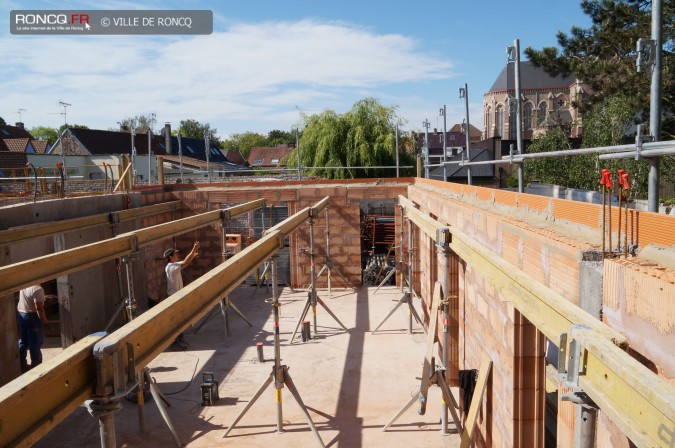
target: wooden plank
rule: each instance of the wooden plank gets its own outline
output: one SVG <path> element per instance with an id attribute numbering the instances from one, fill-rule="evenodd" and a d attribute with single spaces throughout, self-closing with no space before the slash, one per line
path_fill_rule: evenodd
<path id="1" fill-rule="evenodd" d="M 580 385 L 633 443 L 641 447 L 673 446 L 675 442 L 675 389 L 663 378 L 656 375 L 625 352 L 617 352 L 610 342 L 590 330 L 573 331 L 572 336 L 588 351 L 585 361 L 585 371 L 580 374 L 579 381 Z"/>
<path id="2" fill-rule="evenodd" d="M 434 289 L 431 308 L 429 312 L 430 320 L 427 332 L 427 342 L 421 380 L 420 393 L 420 403 L 424 403 L 420 409 L 420 415 L 424 414 L 428 392 L 430 386 L 430 382 L 432 367 L 433 350 L 437 334 L 439 308 L 443 293 L 441 282 L 436 281 Z"/>
<path id="3" fill-rule="evenodd" d="M 103 334 L 87 336 L 69 347 L 62 352 L 0 388 L 0 446 L 30 446 L 36 442 L 93 394 L 96 374 L 92 350 L 94 344 L 102 338 Z"/>
<path id="4" fill-rule="evenodd" d="M 487 383 L 487 379 L 489 376 L 492 364 L 492 361 L 486 353 L 484 353 L 479 370 L 477 383 L 473 394 L 467 418 L 465 424 L 460 444 L 460 448 L 465 448 L 469 447 L 475 428 L 480 407 Z"/>
<path id="5" fill-rule="evenodd" d="M 435 241 L 436 241 L 438 230 L 447 229 L 448 227 L 435 220 L 423 212 L 422 212 L 416 208 L 413 202 L 403 196 L 399 195 L 399 205 L 405 208 L 407 218 L 414 223 L 427 235 Z"/>
<path id="6" fill-rule="evenodd" d="M 221 220 L 221 209 L 123 234 L 104 241 L 93 243 L 6 266 L 0 268 L 0 294 L 13 292 L 28 286 L 50 280 L 62 275 L 66 275 L 125 255 L 134 250 L 134 237 L 138 248 L 217 222 Z M 264 200 L 258 200 L 251 203 L 239 205 L 224 210 L 231 212 L 233 208 L 240 214 L 264 205 Z"/>
<path id="7" fill-rule="evenodd" d="M 101 214 L 56 221 L 44 222 L 17 227 L 2 231 L 0 231 L 0 244 L 9 244 L 40 237 L 52 236 L 56 234 L 99 225 L 110 223 L 110 217 L 111 213 L 101 213 Z M 164 203 L 113 212 L 117 214 L 120 221 L 123 221 L 180 209 L 180 201 L 172 201 Z"/>

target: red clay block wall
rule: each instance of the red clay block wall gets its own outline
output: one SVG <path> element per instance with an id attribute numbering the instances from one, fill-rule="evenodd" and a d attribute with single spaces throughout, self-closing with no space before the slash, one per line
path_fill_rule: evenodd
<path id="1" fill-rule="evenodd" d="M 533 446 L 543 443 L 545 380 L 545 337 L 501 296 L 481 273 L 459 261 L 459 369 L 477 369 L 483 352 L 487 352 L 494 362 L 483 405 L 489 409 L 476 437 L 477 446 Z M 420 206 L 421 210 L 437 218 L 441 222 L 457 228 L 513 265 L 574 303 L 578 303 L 579 285 L 579 265 L 583 251 L 593 249 L 590 245 L 578 242 L 544 229 L 500 215 L 471 204 L 458 201 L 436 183 L 431 187 L 424 183 L 409 187 L 408 198 Z M 423 271 L 430 271 L 422 277 L 421 290 L 423 298 L 429 298 L 431 293 L 430 284 L 435 274 L 431 253 L 435 256 L 435 249 L 425 236 L 421 240 L 420 262 Z M 457 187 L 449 183 L 449 189 Z"/>

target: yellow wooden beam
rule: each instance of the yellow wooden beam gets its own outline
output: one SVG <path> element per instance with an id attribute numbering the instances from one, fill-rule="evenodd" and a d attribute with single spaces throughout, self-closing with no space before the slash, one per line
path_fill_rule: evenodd
<path id="1" fill-rule="evenodd" d="M 105 224 L 110 224 L 111 213 L 103 213 L 89 216 L 57 221 L 45 222 L 22 226 L 2 231 L 0 231 L 0 244 L 6 244 L 15 243 L 40 237 L 44 237 L 79 229 Z M 120 221 L 123 221 L 180 209 L 180 201 L 172 201 L 164 203 L 113 212 L 111 212 L 118 215 Z"/>
<path id="2" fill-rule="evenodd" d="M 449 227 L 442 224 L 425 213 L 416 208 L 413 202 L 401 195 L 398 196 L 399 204 L 405 209 L 407 218 L 411 221 L 428 236 L 438 242 L 439 231 L 442 235 Z"/>
<path id="3" fill-rule="evenodd" d="M 92 352 L 93 345 L 102 338 L 101 334 L 88 336 L 80 340 L 60 353 L 0 388 L 0 446 L 31 446 L 85 401 L 93 395 L 96 373 Z"/>
<path id="4" fill-rule="evenodd" d="M 114 393 L 114 375 L 111 359 L 112 354 L 126 351 L 133 347 L 136 371 L 142 368 L 170 345 L 177 335 L 196 322 L 220 300 L 227 295 L 261 264 L 283 247 L 283 238 L 309 219 L 311 208 L 307 207 L 275 226 L 275 230 L 269 231 L 260 239 L 140 316 L 97 343 L 94 349 L 94 354 L 100 367 L 98 374 L 99 381 L 96 388 L 97 395 L 104 396 Z M 128 361 L 129 356 L 122 357 Z"/>
<path id="5" fill-rule="evenodd" d="M 220 221 L 222 216 L 220 209 L 194 216 L 123 234 L 107 240 L 86 245 L 6 266 L 0 268 L 0 295 L 13 292 L 28 286 L 53 279 L 60 275 L 64 275 L 81 270 L 130 253 L 138 248 Z M 258 200 L 226 209 L 231 217 L 235 216 L 233 210 L 239 214 L 264 206 L 264 200 Z"/>
<path id="6" fill-rule="evenodd" d="M 675 389 L 664 379 L 655 374 L 626 353 L 618 350 L 608 341 L 595 332 L 586 330 L 574 331 L 572 335 L 588 352 L 584 360 L 585 366 L 579 377 L 580 386 L 634 444 L 640 447 L 649 447 L 672 446 L 675 442 Z"/>
<path id="7" fill-rule="evenodd" d="M 293 228 L 298 226 L 304 222 L 309 218 L 311 211 L 310 207 L 306 207 L 299 212 L 288 218 L 284 221 L 266 230 L 262 235 L 267 235 L 281 230 L 283 234 L 283 227 L 289 227 L 285 221 L 291 220 L 292 226 L 289 226 Z"/>
<path id="8" fill-rule="evenodd" d="M 628 343 L 625 337 L 585 311 L 515 267 L 496 254 L 486 248 L 455 228 L 451 228 L 452 238 L 450 249 L 475 269 L 485 278 L 489 279 L 491 284 L 506 298 L 533 324 L 552 341 L 558 341 L 562 333 L 568 332 L 572 325 L 583 325 L 593 329 L 620 346 L 624 346 Z"/>
<path id="9" fill-rule="evenodd" d="M 256 267 L 283 247 L 283 236 L 290 233 L 308 218 L 310 209 L 306 208 L 297 214 L 304 219 L 298 220 L 296 215 L 281 223 L 276 231 L 267 235 L 115 332 L 103 338 L 101 334 L 89 336 L 77 342 L 52 359 L 0 388 L 0 446 L 31 445 L 63 420 L 86 399 L 95 398 L 97 391 L 97 378 L 101 378 L 100 389 L 106 394 L 112 381 L 111 362 L 99 359 L 102 370 L 97 373 L 95 353 L 102 358 L 108 358 L 113 353 L 133 347 L 135 358 L 135 367 L 139 369 L 146 365 L 169 345 L 180 332 L 199 319 L 215 304 L 242 282 Z M 243 213 L 247 206 L 238 206 L 237 213 Z"/>
<path id="10" fill-rule="evenodd" d="M 470 446 L 478 415 L 479 410 L 487 383 L 487 379 L 491 369 L 492 361 L 487 354 L 483 354 L 483 356 L 479 370 L 478 375 L 477 383 L 475 387 L 465 425 L 462 434 L 460 444 L 460 448 L 467 448 Z"/>
<path id="11" fill-rule="evenodd" d="M 569 332 L 573 325 L 580 325 L 590 328 L 585 331 L 577 331 L 574 336 L 587 351 L 585 369 L 579 380 L 581 387 L 637 446 L 667 446 L 675 440 L 675 389 L 622 350 L 628 344 L 625 337 L 501 258 L 460 231 L 451 227 L 452 238 L 450 249 L 487 279 L 520 312 L 553 342 L 559 340 L 560 334 Z M 428 228 L 439 228 L 443 225 L 439 223 L 430 226 L 426 220 Z M 410 204 L 404 204 L 407 211 Z"/>

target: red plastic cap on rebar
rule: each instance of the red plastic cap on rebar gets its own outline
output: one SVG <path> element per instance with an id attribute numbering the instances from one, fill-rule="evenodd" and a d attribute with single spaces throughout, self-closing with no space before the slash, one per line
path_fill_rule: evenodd
<path id="1" fill-rule="evenodd" d="M 628 173 L 624 173 L 623 175 L 622 173 L 622 184 L 621 184 L 624 190 L 630 190 L 630 186 L 629 177 Z"/>
<path id="2" fill-rule="evenodd" d="M 613 187 L 613 182 L 611 178 L 611 173 L 608 169 L 603 169 L 602 172 L 602 176 L 600 181 L 600 185 L 604 185 L 608 187 L 609 188 Z"/>
<path id="3" fill-rule="evenodd" d="M 617 170 L 617 177 L 619 185 L 622 186 L 623 184 L 623 175 L 625 174 L 625 170 L 621 169 Z"/>
<path id="4" fill-rule="evenodd" d="M 25 166 L 28 167 L 30 166 L 30 163 L 26 163 Z"/>
<path id="5" fill-rule="evenodd" d="M 63 164 L 61 162 L 57 162 L 56 165 L 56 167 L 61 168 L 63 167 Z"/>

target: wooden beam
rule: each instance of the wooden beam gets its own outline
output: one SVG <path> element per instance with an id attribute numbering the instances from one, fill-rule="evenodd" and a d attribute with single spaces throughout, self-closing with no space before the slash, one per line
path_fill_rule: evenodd
<path id="1" fill-rule="evenodd" d="M 673 446 L 675 442 L 675 389 L 663 378 L 658 376 L 623 351 L 619 351 L 608 341 L 593 331 L 583 330 L 575 330 L 571 336 L 579 342 L 588 351 L 585 360 L 585 371 L 580 374 L 579 379 L 580 386 L 632 442 L 641 447 Z"/>
<path id="2" fill-rule="evenodd" d="M 104 224 L 111 224 L 111 213 L 102 213 L 89 216 L 57 221 L 45 222 L 22 226 L 2 231 L 0 231 L 0 244 L 10 244 L 41 237 L 52 236 L 56 234 Z M 173 201 L 164 203 L 113 212 L 112 214 L 117 214 L 120 221 L 123 221 L 180 209 L 180 201 Z"/>
<path id="3" fill-rule="evenodd" d="M 451 227 L 452 239 L 449 248 L 484 277 L 532 323 L 551 340 L 558 341 L 561 334 L 569 332 L 573 325 L 589 327 L 587 331 L 576 331 L 575 336 L 587 351 L 586 367 L 579 380 L 581 387 L 637 446 L 667 446 L 675 440 L 675 389 L 626 353 L 620 348 L 628 345 L 624 336 L 532 278 L 457 229 Z M 441 223 L 433 226 L 439 228 Z"/>
<path id="4" fill-rule="evenodd" d="M 309 219 L 311 209 L 307 207 L 275 226 L 275 230 L 267 233 L 257 241 L 132 321 L 97 343 L 93 350 L 99 366 L 96 394 L 100 396 L 106 396 L 114 393 L 114 374 L 110 360 L 114 353 L 128 351 L 130 346 L 134 350 L 135 370 L 141 369 L 170 345 L 177 335 L 196 322 L 220 300 L 227 295 L 243 281 L 261 264 L 284 246 L 283 238 Z M 128 353 L 123 359 L 129 360 Z"/>
<path id="5" fill-rule="evenodd" d="M 474 391 L 461 439 L 460 448 L 469 448 L 477 420 L 478 412 L 480 408 L 485 389 L 487 384 L 487 379 L 490 373 L 492 362 L 488 355 L 484 353 L 478 374 L 478 379 Z"/>
<path id="6" fill-rule="evenodd" d="M 562 333 L 568 332 L 573 325 L 583 325 L 593 329 L 620 346 L 624 346 L 628 343 L 624 336 L 544 285 L 534 279 L 499 256 L 473 240 L 467 235 L 453 227 L 451 231 L 453 237 L 449 248 L 475 269 L 485 278 L 489 279 L 491 284 L 506 298 L 533 324 L 552 341 L 558 341 Z"/>
<path id="7" fill-rule="evenodd" d="M 123 234 L 107 240 L 86 245 L 6 266 L 0 268 L 0 295 L 13 292 L 34 284 L 43 282 L 87 268 L 130 253 L 138 248 L 220 221 L 222 216 L 222 210 L 217 210 Z M 264 206 L 264 200 L 260 199 L 252 202 L 228 208 L 229 217 L 233 217 L 232 211 L 242 214 L 250 210 Z"/>
<path id="8" fill-rule="evenodd" d="M 30 445 L 36 442 L 50 430 L 61 422 L 87 399 L 94 398 L 101 391 L 105 393 L 110 390 L 112 379 L 111 362 L 107 362 L 112 354 L 133 347 L 136 369 L 141 369 L 168 346 L 180 332 L 201 318 L 220 300 L 237 286 L 266 259 L 283 247 L 283 236 L 289 234 L 309 217 L 309 207 L 299 212 L 304 219 L 297 220 L 295 215 L 281 223 L 278 230 L 265 236 L 248 247 L 137 318 L 106 337 L 101 334 L 88 336 L 69 347 L 54 358 L 38 366 L 0 389 L 0 446 Z M 101 371 L 97 372 L 97 365 L 101 366 Z"/>
<path id="9" fill-rule="evenodd" d="M 399 205 L 405 209 L 407 218 L 414 223 L 428 236 L 438 243 L 446 245 L 450 242 L 448 241 L 438 241 L 439 235 L 442 235 L 448 231 L 448 226 L 442 224 L 425 213 L 416 208 L 413 202 L 401 195 L 398 196 Z"/>
<path id="10" fill-rule="evenodd" d="M 430 380 L 432 369 L 433 357 L 433 349 L 437 336 L 438 318 L 439 308 L 443 293 L 441 282 L 437 281 L 433 290 L 431 309 L 429 310 L 430 316 L 430 320 L 427 332 L 427 341 L 420 388 L 420 408 L 418 412 L 420 415 L 424 415 L 426 408 L 426 403 L 430 384 Z"/>
<path id="11" fill-rule="evenodd" d="M 85 337 L 67 348 L 62 352 L 0 388 L 0 446 L 31 446 L 84 402 L 93 395 L 96 375 L 92 351 L 93 345 L 103 337 L 103 333 Z"/>

